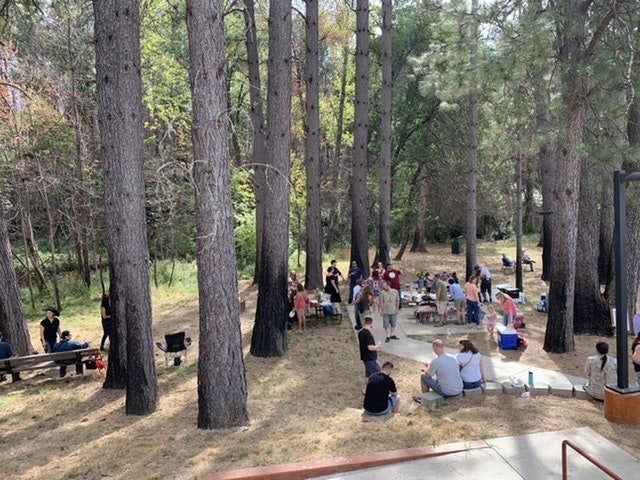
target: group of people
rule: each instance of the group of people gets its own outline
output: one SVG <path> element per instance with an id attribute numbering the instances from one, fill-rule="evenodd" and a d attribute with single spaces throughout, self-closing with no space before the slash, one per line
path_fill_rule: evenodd
<path id="1" fill-rule="evenodd" d="M 430 363 L 425 363 L 425 368 L 420 377 L 421 389 L 423 393 L 433 391 L 445 397 L 455 397 L 463 393 L 463 389 L 472 389 L 479 388 L 486 380 L 483 357 L 470 340 L 464 339 L 459 341 L 459 352 L 456 356 L 446 353 L 444 343 L 441 339 L 435 339 L 431 345 L 436 358 Z M 395 382 L 391 377 L 394 367 L 391 362 L 386 362 L 380 367 L 378 360 L 378 352 L 382 347 L 381 343 L 376 343 L 371 331 L 373 321 L 371 317 L 365 317 L 363 328 L 358 333 L 360 356 L 365 368 L 365 386 L 363 390 L 364 398 L 363 407 L 366 414 L 374 416 L 381 416 L 397 412 L 399 408 L 399 397 Z M 419 404 L 422 400 L 422 396 L 413 396 L 413 400 Z"/>
<path id="2" fill-rule="evenodd" d="M 60 325 L 59 313 L 54 307 L 49 307 L 46 311 L 46 317 L 39 323 L 40 341 L 45 353 L 51 353 L 71 351 L 81 349 L 88 348 L 89 342 L 80 343 L 72 338 L 72 333 L 68 330 L 61 330 Z M 0 360 L 8 359 L 14 356 L 14 353 L 10 343 L 5 341 L 3 333 L 0 331 Z M 61 363 L 59 369 L 60 377 L 66 377 L 67 364 Z M 12 382 L 21 381 L 20 372 L 12 372 Z M 82 374 L 82 365 L 76 365 L 76 374 Z M 6 381 L 6 375 L 0 374 L 0 381 Z"/>

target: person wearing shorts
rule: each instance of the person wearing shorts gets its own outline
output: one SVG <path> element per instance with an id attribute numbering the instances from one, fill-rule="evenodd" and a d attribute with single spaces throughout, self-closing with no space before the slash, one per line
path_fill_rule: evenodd
<path id="1" fill-rule="evenodd" d="M 383 328 L 385 329 L 386 337 L 385 342 L 389 342 L 391 339 L 396 340 L 400 340 L 394 333 L 397 323 L 397 317 L 400 307 L 398 294 L 396 290 L 392 288 L 388 282 L 385 282 L 383 286 L 383 291 L 381 295 L 381 307 L 383 315 Z"/>
<path id="2" fill-rule="evenodd" d="M 436 284 L 436 305 L 437 313 L 439 317 L 439 322 L 435 325 L 436 327 L 443 326 L 447 324 L 447 311 L 448 296 L 446 284 L 442 279 L 440 273 L 436 273 L 434 276 Z"/>

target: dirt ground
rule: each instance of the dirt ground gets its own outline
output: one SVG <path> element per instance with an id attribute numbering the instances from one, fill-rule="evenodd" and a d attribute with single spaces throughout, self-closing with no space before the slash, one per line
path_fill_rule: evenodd
<path id="1" fill-rule="evenodd" d="M 198 322 L 197 298 L 187 295 L 181 297 L 154 295 L 154 330 L 159 341 L 168 332 L 184 330 L 196 341 L 187 361 L 181 367 L 166 367 L 160 351 L 156 356 L 161 397 L 157 411 L 148 417 L 133 417 L 124 415 L 124 392 L 103 390 L 101 373 L 95 372 L 59 379 L 56 372 L 28 375 L 19 384 L 0 383 L 0 442 L 3 478 L 21 479 L 82 478 L 197 479 L 207 472 L 446 443 L 588 426 L 636 456 L 640 438 L 640 429 L 612 424 L 603 418 L 603 404 L 594 401 L 554 397 L 484 396 L 448 401 L 436 408 L 424 409 L 409 401 L 419 390 L 420 363 L 392 356 L 394 374 L 402 401 L 399 415 L 384 421 L 362 422 L 362 368 L 351 324 L 329 325 L 311 319 L 306 333 L 290 333 L 288 352 L 281 358 L 264 359 L 251 357 L 248 352 L 255 310 L 256 291 L 245 283 L 240 288 L 248 306 L 241 316 L 250 418 L 249 425 L 223 431 L 204 431 L 196 429 L 197 403 L 196 367 Z M 525 274 L 527 337 L 529 348 L 524 352 L 498 350 L 495 345 L 473 339 L 483 354 L 581 376 L 586 357 L 592 355 L 598 336 L 576 336 L 576 351 L 565 354 L 548 354 L 542 349 L 546 316 L 534 311 L 540 294 L 547 288 L 537 272 Z M 452 256 L 447 246 L 438 246 L 423 254 L 407 254 L 398 264 L 403 271 L 403 281 L 413 280 L 416 270 L 463 270 L 464 255 Z M 500 274 L 501 245 L 491 244 L 479 249 L 480 260 L 489 265 L 495 276 L 494 284 L 515 280 Z M 540 265 L 539 251 L 532 245 L 526 251 Z M 449 346 L 456 346 L 458 337 L 444 339 Z M 95 318 L 87 322 L 87 332 L 95 325 Z M 616 339 L 607 338 L 613 353 Z M 346 260 L 339 264 L 346 271 Z"/>

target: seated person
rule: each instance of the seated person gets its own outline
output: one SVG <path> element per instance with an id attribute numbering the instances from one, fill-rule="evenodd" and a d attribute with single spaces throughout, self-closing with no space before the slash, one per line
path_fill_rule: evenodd
<path id="1" fill-rule="evenodd" d="M 522 261 L 523 264 L 531 266 L 530 267 L 530 271 L 533 272 L 534 270 L 533 264 L 536 263 L 536 262 L 531 259 L 525 252 L 523 252 Z"/>
<path id="2" fill-rule="evenodd" d="M 452 355 L 446 353 L 443 341 L 439 339 L 432 341 L 432 348 L 437 357 L 430 364 L 425 363 L 427 371 L 421 375 L 421 387 L 423 394 L 432 390 L 444 397 L 454 397 L 460 395 L 463 390 L 463 384 L 457 359 Z M 414 401 L 421 403 L 421 397 L 414 397 Z"/>
<path id="3" fill-rule="evenodd" d="M 65 352 L 87 348 L 89 347 L 89 342 L 81 343 L 75 340 L 72 340 L 72 334 L 67 330 L 61 332 L 61 340 L 54 345 L 53 353 Z M 66 371 L 67 365 L 74 364 L 76 360 L 65 360 L 61 362 L 56 362 L 61 364 L 60 369 L 60 377 L 66 376 Z M 76 374 L 83 374 L 83 364 L 76 364 Z"/>
<path id="4" fill-rule="evenodd" d="M 382 371 L 370 375 L 367 382 L 363 406 L 366 414 L 376 416 L 383 416 L 392 413 L 397 413 L 399 408 L 399 400 L 395 383 L 391 376 L 394 365 L 390 362 L 385 362 L 382 367 Z"/>
<path id="5" fill-rule="evenodd" d="M 585 373 L 588 379 L 587 383 L 584 386 L 584 390 L 593 398 L 599 400 L 604 400 L 604 386 L 610 384 L 617 384 L 617 360 L 608 356 L 608 344 L 605 342 L 597 342 L 596 347 L 598 355 L 589 357 L 586 362 L 585 367 Z"/>
<path id="6" fill-rule="evenodd" d="M 508 258 L 505 254 L 502 254 L 502 264 L 504 268 L 512 268 L 514 265 L 513 261 Z"/>
<path id="7" fill-rule="evenodd" d="M 3 333 L 0 331 L 0 360 L 8 359 L 14 356 L 10 343 L 4 341 Z M 15 382 L 21 380 L 19 372 L 12 372 L 12 381 Z M 0 382 L 6 381 L 6 376 L 4 373 L 0 375 Z"/>

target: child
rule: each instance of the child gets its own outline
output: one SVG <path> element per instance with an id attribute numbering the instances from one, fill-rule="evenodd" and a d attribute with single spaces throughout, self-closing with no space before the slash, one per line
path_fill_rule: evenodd
<path id="1" fill-rule="evenodd" d="M 487 325 L 487 329 L 489 333 L 489 340 L 495 340 L 495 334 L 494 336 L 495 328 L 497 321 L 497 314 L 493 305 L 489 305 L 487 308 L 487 317 L 488 321 Z"/>
<path id="2" fill-rule="evenodd" d="M 298 332 L 304 331 L 306 323 L 306 311 L 308 299 L 307 293 L 303 285 L 300 282 L 297 286 L 297 292 L 294 298 L 294 307 L 297 315 L 298 321 Z"/>

